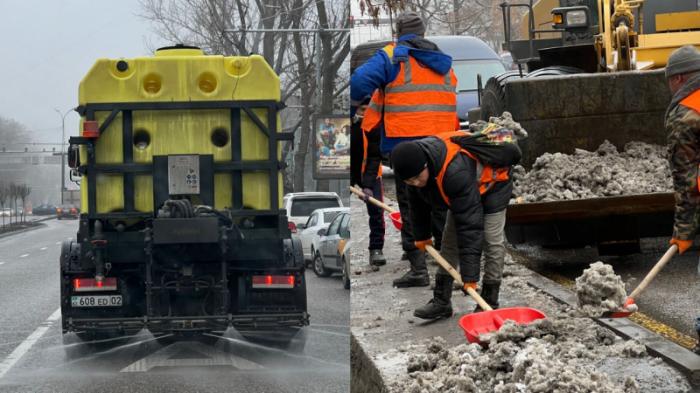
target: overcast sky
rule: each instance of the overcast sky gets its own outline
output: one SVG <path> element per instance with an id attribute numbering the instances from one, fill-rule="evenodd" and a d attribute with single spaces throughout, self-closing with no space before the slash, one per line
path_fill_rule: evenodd
<path id="1" fill-rule="evenodd" d="M 148 42 L 155 47 L 163 46 L 161 40 L 155 37 L 148 22 L 137 16 L 141 11 L 137 0 L 108 1 L 104 0 L 0 0 L 0 52 L 0 116 L 14 119 L 31 129 L 34 142 L 60 142 L 61 118 L 53 109 L 57 108 L 64 112 L 77 105 L 79 83 L 97 58 L 126 58 L 149 55 Z M 78 115 L 74 113 L 66 116 L 66 135 L 77 135 Z"/>

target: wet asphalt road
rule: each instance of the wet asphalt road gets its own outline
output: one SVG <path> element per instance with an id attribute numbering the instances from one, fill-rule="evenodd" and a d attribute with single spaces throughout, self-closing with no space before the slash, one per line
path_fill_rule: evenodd
<path id="1" fill-rule="evenodd" d="M 700 316 L 700 276 L 698 272 L 699 249 L 693 249 L 681 256 L 676 255 L 664 268 L 636 301 L 640 311 L 654 319 L 692 338 L 697 339 L 694 324 L 695 318 Z M 574 281 L 592 262 L 600 260 L 612 265 L 616 273 L 621 276 L 627 287 L 629 293 L 639 284 L 667 249 L 668 239 L 655 238 L 642 240 L 642 253 L 619 257 L 609 256 L 599 256 L 593 248 L 569 250 L 549 250 L 532 247 L 516 247 L 517 252 L 526 257 L 526 265 L 545 275 L 553 273 Z"/>
<path id="2" fill-rule="evenodd" d="M 113 343 L 102 344 L 93 349 L 79 343 L 67 346 L 72 355 L 67 355 L 60 332 L 58 274 L 58 262 L 61 241 L 75 236 L 77 221 L 45 221 L 46 227 L 0 239 L 0 309 L 3 313 L 0 323 L 0 392 L 271 392 L 348 392 L 350 383 L 349 338 L 349 291 L 343 289 L 340 277 L 319 278 L 307 270 L 308 307 L 312 324 L 305 329 L 307 344 L 304 354 L 294 354 L 241 341 L 233 334 L 229 340 L 207 337 L 194 340 L 155 340 L 147 333 Z"/>

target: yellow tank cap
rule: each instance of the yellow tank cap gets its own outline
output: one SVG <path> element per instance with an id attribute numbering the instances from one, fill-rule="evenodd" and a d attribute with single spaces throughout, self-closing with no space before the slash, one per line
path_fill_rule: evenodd
<path id="1" fill-rule="evenodd" d="M 178 45 L 159 48 L 155 52 L 155 57 L 172 56 L 203 56 L 204 52 L 198 47 L 190 46 L 186 46 L 182 44 L 178 44 Z"/>

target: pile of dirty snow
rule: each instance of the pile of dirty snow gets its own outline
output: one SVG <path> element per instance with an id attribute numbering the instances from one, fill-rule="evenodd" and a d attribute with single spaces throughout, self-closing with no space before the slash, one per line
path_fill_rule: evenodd
<path id="1" fill-rule="evenodd" d="M 403 388 L 410 393 L 422 393 L 493 392 L 497 393 L 536 392 L 571 392 L 626 393 L 639 392 L 640 388 L 635 378 L 627 375 L 622 381 L 615 381 L 604 372 L 595 368 L 596 363 L 612 355 L 623 358 L 637 358 L 646 357 L 645 347 L 635 341 L 623 341 L 606 329 L 578 322 L 577 318 L 557 318 L 539 320 L 524 326 L 507 321 L 498 333 L 490 334 L 488 348 L 475 344 L 462 344 L 450 349 L 441 337 L 432 339 L 424 352 L 409 356 L 407 371 L 411 378 L 405 382 Z"/>
<path id="2" fill-rule="evenodd" d="M 673 189 L 666 147 L 639 142 L 632 142 L 625 144 L 623 152 L 618 152 L 616 147 L 606 140 L 596 151 L 592 152 L 576 148 L 574 154 L 547 153 L 537 158 L 530 171 L 526 171 L 522 166 L 514 166 L 513 173 L 515 202 L 530 202 L 583 199 L 600 197 L 665 192 L 669 192 Z"/>
<path id="3" fill-rule="evenodd" d="M 484 130 L 488 125 L 490 123 L 496 124 L 504 128 L 511 130 L 517 139 L 525 139 L 528 135 L 525 129 L 517 122 L 513 120 L 511 113 L 506 111 L 499 117 L 490 117 L 488 122 L 481 120 L 478 121 L 469 125 L 469 131 L 473 133 L 480 132 Z"/>
<path id="4" fill-rule="evenodd" d="M 604 312 L 620 310 L 623 306 L 627 296 L 624 283 L 620 276 L 615 274 L 612 266 L 599 261 L 591 264 L 589 268 L 585 269 L 580 277 L 576 278 L 576 293 L 579 309 L 584 315 L 592 317 L 600 317 Z"/>

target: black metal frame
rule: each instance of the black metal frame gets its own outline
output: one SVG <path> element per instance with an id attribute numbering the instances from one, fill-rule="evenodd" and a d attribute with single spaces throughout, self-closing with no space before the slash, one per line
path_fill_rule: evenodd
<path id="1" fill-rule="evenodd" d="M 277 159 L 277 142 L 293 140 L 293 133 L 277 133 L 277 112 L 285 107 L 284 103 L 272 100 L 244 100 L 246 101 L 141 102 L 93 103 L 79 106 L 76 110 L 85 120 L 94 121 L 96 112 L 111 112 L 99 127 L 100 134 L 106 130 L 118 115 L 122 113 L 123 160 L 122 164 L 97 164 L 95 156 L 95 138 L 70 137 L 70 145 L 87 145 L 88 163 L 80 166 L 79 171 L 88 178 L 88 219 L 135 217 L 153 217 L 152 213 L 142 213 L 134 210 L 134 174 L 152 174 L 155 170 L 156 159 L 150 164 L 138 164 L 133 162 L 133 112 L 144 110 L 200 110 L 223 109 L 230 110 L 230 130 L 231 162 L 213 163 L 214 173 L 230 173 L 232 177 L 232 212 L 243 210 L 242 175 L 244 171 L 269 171 L 270 210 L 258 210 L 246 209 L 245 214 L 269 213 L 279 211 L 278 184 L 278 173 L 285 165 Z M 98 173 L 108 173 L 123 174 L 124 188 L 124 211 L 117 213 L 98 214 L 96 207 L 96 177 Z M 241 147 L 242 131 L 241 127 L 242 111 L 268 138 L 269 160 L 243 161 Z M 267 109 L 267 127 L 253 111 L 253 109 Z M 154 204 L 154 210 L 159 208 Z"/>
<path id="2" fill-rule="evenodd" d="M 347 171 L 343 174 L 323 173 L 318 171 L 319 152 L 316 140 L 318 129 L 318 121 L 322 119 L 343 119 L 348 121 L 348 125 L 351 126 L 352 124 L 349 114 L 340 114 L 334 113 L 325 115 L 321 114 L 313 116 L 312 121 L 313 132 L 312 133 L 313 142 L 312 144 L 313 160 L 312 164 L 313 168 L 313 179 L 350 179 L 350 170 Z M 348 150 L 348 157 L 350 154 L 350 150 Z"/>
<path id="3" fill-rule="evenodd" d="M 259 331 L 266 328 L 275 329 L 282 327 L 299 327 L 309 324 L 309 315 L 306 311 L 296 313 L 266 314 L 247 314 L 219 316 L 189 316 L 167 317 L 95 318 L 79 318 L 69 317 L 64 323 L 63 328 L 67 331 L 123 329 L 130 329 L 136 331 L 142 328 L 147 328 L 159 331 L 183 332 L 188 331 L 206 331 L 212 329 L 212 324 L 217 324 L 222 330 L 231 325 L 242 332 Z"/>

